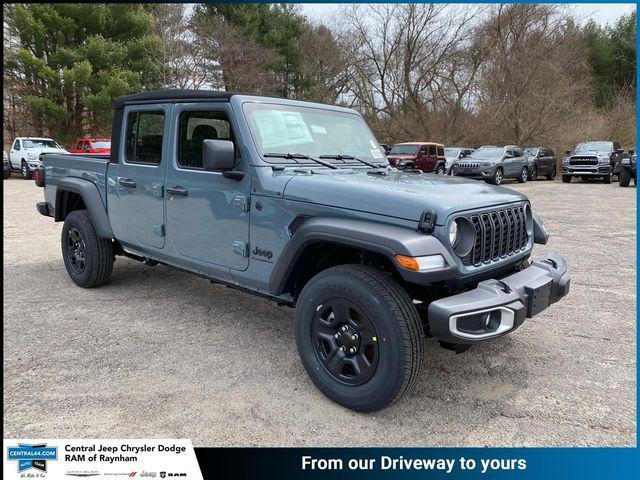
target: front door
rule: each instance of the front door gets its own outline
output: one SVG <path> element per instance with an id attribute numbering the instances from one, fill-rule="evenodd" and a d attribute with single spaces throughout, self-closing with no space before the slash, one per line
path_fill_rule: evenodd
<path id="1" fill-rule="evenodd" d="M 120 147 L 118 154 L 118 164 L 109 169 L 108 189 L 109 195 L 107 205 L 112 226 L 115 236 L 122 244 L 137 247 L 163 248 L 165 243 L 164 210 L 163 192 L 167 155 L 170 105 L 159 105 L 149 106 L 139 105 L 126 107 L 124 111 Z"/>
<path id="2" fill-rule="evenodd" d="M 21 155 L 23 155 L 21 148 L 21 142 L 19 139 L 15 139 L 10 151 L 10 162 L 12 167 L 17 169 L 20 168 L 21 162 Z"/>
<path id="3" fill-rule="evenodd" d="M 239 155 L 237 130 L 231 121 L 229 104 L 207 104 L 175 105 L 173 115 L 173 127 L 174 137 L 172 160 L 167 171 L 166 188 L 167 237 L 179 255 L 187 260 L 194 260 L 205 265 L 209 264 L 239 270 L 247 269 L 249 260 L 249 204 L 250 182 L 249 174 L 240 180 L 225 177 L 222 172 L 204 171 L 202 157 L 202 141 L 209 139 L 232 140 L 236 145 L 237 169 L 247 169 Z"/>

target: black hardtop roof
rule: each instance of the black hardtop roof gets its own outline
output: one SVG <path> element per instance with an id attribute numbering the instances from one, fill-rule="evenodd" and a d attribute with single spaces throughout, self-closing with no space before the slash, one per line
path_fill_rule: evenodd
<path id="1" fill-rule="evenodd" d="M 236 92 L 217 91 L 207 90 L 169 89 L 167 90 L 161 90 L 147 91 L 140 93 L 121 96 L 115 99 L 115 108 L 123 108 L 124 105 L 129 104 L 145 103 L 164 102 L 168 103 L 185 101 L 189 100 L 202 101 L 227 101 L 234 95 L 241 94 Z"/>

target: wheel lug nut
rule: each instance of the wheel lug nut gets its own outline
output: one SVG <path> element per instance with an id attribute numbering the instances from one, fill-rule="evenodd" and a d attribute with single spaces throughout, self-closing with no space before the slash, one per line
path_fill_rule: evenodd
<path id="1" fill-rule="evenodd" d="M 353 334 L 351 337 L 352 340 L 355 341 L 359 338 L 358 337 L 357 334 Z"/>
<path id="2" fill-rule="evenodd" d="M 358 351 L 357 350 L 355 347 L 351 347 L 349 350 L 349 353 L 354 354 Z"/>
<path id="3" fill-rule="evenodd" d="M 341 346 L 340 349 L 343 353 L 346 349 L 346 348 L 345 346 Z"/>
<path id="4" fill-rule="evenodd" d="M 340 338 L 341 335 L 340 332 L 338 332 L 333 336 L 337 339 Z"/>
<path id="5" fill-rule="evenodd" d="M 346 332 L 348 331 L 348 327 L 345 325 L 343 325 L 341 329 L 343 331 L 341 332 Z"/>

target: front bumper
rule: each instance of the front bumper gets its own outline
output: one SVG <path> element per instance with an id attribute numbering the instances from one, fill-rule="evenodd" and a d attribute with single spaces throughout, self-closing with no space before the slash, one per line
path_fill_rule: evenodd
<path id="1" fill-rule="evenodd" d="M 504 335 L 513 331 L 521 325 L 526 318 L 531 318 L 569 293 L 570 279 L 565 261 L 559 254 L 553 253 L 546 258 L 535 262 L 527 268 L 498 280 L 492 279 L 480 282 L 475 289 L 432 302 L 428 309 L 428 318 L 431 334 L 440 341 L 456 344 L 471 344 Z"/>
<path id="2" fill-rule="evenodd" d="M 488 167 L 468 168 L 464 168 L 456 167 L 451 169 L 451 175 L 475 179 L 489 179 L 493 177 L 494 170 L 494 166 L 486 166 Z"/>
<path id="3" fill-rule="evenodd" d="M 568 175 L 573 175 L 598 176 L 609 175 L 612 171 L 612 167 L 609 165 L 604 165 L 600 165 L 586 166 L 564 165 L 562 167 L 562 173 Z"/>

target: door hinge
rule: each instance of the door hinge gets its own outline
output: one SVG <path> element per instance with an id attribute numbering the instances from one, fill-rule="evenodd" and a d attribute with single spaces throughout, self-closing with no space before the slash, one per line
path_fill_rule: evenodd
<path id="1" fill-rule="evenodd" d="M 235 241 L 233 244 L 233 252 L 244 257 L 248 257 L 249 255 L 249 246 L 247 243 L 239 241 Z"/>
<path id="2" fill-rule="evenodd" d="M 233 198 L 233 203 L 234 207 L 238 208 L 242 211 L 245 212 L 249 210 L 249 204 L 246 196 L 242 195 L 238 195 Z"/>
<path id="3" fill-rule="evenodd" d="M 155 225 L 153 226 L 153 230 L 155 234 L 161 237 L 164 237 L 165 235 L 165 228 L 164 224 L 159 224 L 161 225 Z"/>

